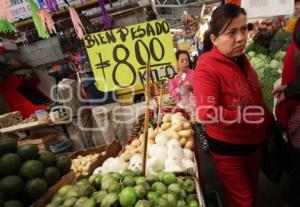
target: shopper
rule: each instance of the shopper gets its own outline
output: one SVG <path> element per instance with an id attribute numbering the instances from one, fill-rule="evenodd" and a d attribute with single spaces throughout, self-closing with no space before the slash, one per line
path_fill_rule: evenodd
<path id="1" fill-rule="evenodd" d="M 169 80 L 169 92 L 170 94 L 177 103 L 177 106 L 186 110 L 190 115 L 193 120 L 195 109 L 195 102 L 192 91 L 192 83 L 194 70 L 190 69 L 190 65 L 191 61 L 190 62 L 189 52 L 180 50 L 176 52 L 177 66 L 177 74 L 173 79 Z"/>
<path id="2" fill-rule="evenodd" d="M 271 115 L 263 101 L 262 94 L 257 76 L 243 52 L 245 48 L 247 40 L 247 17 L 244 9 L 232 4 L 224 4 L 214 10 L 209 25 L 209 30 L 206 32 L 204 44 L 207 52 L 200 56 L 194 73 L 193 84 L 193 90 L 196 101 L 198 118 L 200 122 L 204 123 L 210 151 L 215 164 L 216 171 L 223 184 L 227 207 L 253 207 L 255 204 L 255 199 L 257 190 L 262 148 L 266 137 L 267 129 L 271 119 Z"/>
<path id="3" fill-rule="evenodd" d="M 177 74 L 174 78 L 169 81 L 169 92 L 172 97 L 177 101 L 180 101 L 186 93 L 192 91 L 192 87 L 193 71 L 189 67 L 191 61 L 190 60 L 189 53 L 186 51 L 180 50 L 176 52 L 177 68 Z"/>
<path id="4" fill-rule="evenodd" d="M 300 206 L 300 164 L 299 166 L 300 160 L 300 58 L 300 17 L 295 26 L 293 37 L 293 41 L 290 45 L 287 51 L 286 55 L 284 59 L 284 64 L 282 76 L 282 83 L 278 88 L 274 89 L 273 94 L 278 98 L 277 103 L 276 110 L 276 114 L 277 118 L 284 128 L 287 133 L 289 142 L 288 148 L 289 160 L 289 173 L 292 185 L 291 187 L 292 191 L 291 192 L 292 204 L 296 207 Z"/>

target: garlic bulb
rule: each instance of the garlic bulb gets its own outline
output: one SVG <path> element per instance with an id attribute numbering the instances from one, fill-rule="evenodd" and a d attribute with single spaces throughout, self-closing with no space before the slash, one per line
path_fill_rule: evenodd
<path id="1" fill-rule="evenodd" d="M 184 158 L 192 160 L 194 159 L 194 153 L 189 149 L 185 148 L 184 150 L 183 148 Z"/>

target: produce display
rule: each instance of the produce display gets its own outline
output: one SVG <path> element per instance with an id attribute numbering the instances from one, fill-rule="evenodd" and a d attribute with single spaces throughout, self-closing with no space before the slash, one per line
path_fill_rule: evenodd
<path id="1" fill-rule="evenodd" d="M 131 130 L 131 135 L 132 137 L 136 137 L 141 133 L 139 132 L 143 131 L 144 126 L 144 122 L 145 114 L 143 113 L 141 113 L 138 117 L 136 122 L 134 122 Z M 149 110 L 149 115 L 150 119 L 149 120 L 148 127 L 153 127 L 155 124 L 154 117 L 153 119 L 154 115 L 154 111 L 153 110 Z"/>
<path id="2" fill-rule="evenodd" d="M 285 32 L 292 34 L 296 25 L 297 19 L 299 18 L 295 17 L 291 17 L 293 18 L 290 18 L 287 22 L 286 26 L 284 28 Z"/>
<path id="3" fill-rule="evenodd" d="M 283 59 L 285 55 L 285 51 L 280 51 L 276 54 L 274 59 L 262 54 L 258 54 L 253 51 L 249 51 L 247 55 L 248 55 L 251 64 L 256 71 L 258 75 L 260 81 L 264 99 L 269 109 L 272 111 L 273 107 L 273 98 L 271 95 L 271 93 L 273 89 L 273 85 L 281 76 L 281 74 L 283 66 Z"/>
<path id="4" fill-rule="evenodd" d="M 275 31 L 265 31 L 257 34 L 254 38 L 254 42 L 247 47 L 245 52 L 249 58 L 251 64 L 256 71 L 258 75 L 261 85 L 265 102 L 266 102 L 268 107 L 272 112 L 273 108 L 273 97 L 270 95 L 273 89 L 273 85 L 281 76 L 282 71 L 283 67 L 283 62 L 286 51 L 292 39 L 292 35 L 282 30 Z"/>
<path id="5" fill-rule="evenodd" d="M 0 116 L 0 129 L 3 128 L 9 127 L 15 125 L 16 125 L 22 122 L 23 120 L 21 113 L 22 112 L 16 111 L 14 112 L 9 113 L 1 115 Z"/>
<path id="6" fill-rule="evenodd" d="M 148 147 L 146 173 L 152 175 L 156 175 L 160 172 L 164 171 L 173 172 L 182 172 L 190 170 L 190 169 L 196 172 L 196 168 L 193 150 L 194 146 L 194 132 L 190 124 L 180 111 L 174 114 L 165 114 L 162 119 L 162 123 L 160 127 L 155 129 L 149 127 L 148 134 Z M 143 133 L 139 138 L 132 141 L 124 147 L 124 150 L 119 157 L 113 158 L 109 158 L 99 167 L 95 169 L 94 174 L 102 173 L 101 174 L 112 172 L 121 172 L 127 168 L 133 170 L 137 169 L 141 170 L 143 165 L 142 165 L 144 145 L 145 138 Z"/>
<path id="7" fill-rule="evenodd" d="M 199 206 L 196 191 L 196 184 L 192 178 L 178 177 L 173 173 L 167 172 L 163 172 L 156 176 L 151 175 L 147 176 L 142 176 L 140 171 L 134 171 L 126 169 L 120 173 L 115 172 L 102 175 L 93 175 L 87 179 L 83 179 L 71 185 L 62 186 L 52 200 L 46 207 L 57 207 L 61 206 L 66 207 L 97 207 L 95 206 L 108 207 L 118 206 L 125 207 L 195 207 Z"/>
<path id="8" fill-rule="evenodd" d="M 15 139 L 10 138 L 0 139 L 0 206 L 28 206 L 43 195 L 49 187 L 56 183 L 60 178 L 63 175 L 69 171 L 71 166 L 71 160 L 66 156 L 56 157 L 50 152 L 44 152 L 39 154 L 38 149 L 36 145 L 29 144 L 18 147 Z"/>
<path id="9" fill-rule="evenodd" d="M 272 30 L 268 31 L 261 31 L 256 34 L 253 38 L 253 42 L 247 47 L 245 52 L 248 53 L 251 51 L 262 54 L 267 55 L 272 58 L 274 58 L 276 54 L 280 51 L 286 51 L 288 47 L 292 40 L 292 38 L 291 34 L 286 32 L 283 30 Z"/>
<path id="10" fill-rule="evenodd" d="M 93 154 L 95 155 L 90 155 L 84 156 L 80 155 L 76 157 L 78 158 L 72 159 L 72 164 L 71 168 L 74 172 L 76 176 L 77 177 L 81 175 L 85 175 L 85 176 L 89 174 L 89 171 L 91 164 L 95 162 L 99 156 L 99 154 Z"/>

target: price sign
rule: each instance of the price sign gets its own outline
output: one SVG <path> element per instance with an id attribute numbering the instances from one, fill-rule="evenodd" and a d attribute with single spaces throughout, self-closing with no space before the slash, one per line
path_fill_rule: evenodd
<path id="1" fill-rule="evenodd" d="M 176 73 L 175 67 L 176 65 L 176 59 L 174 53 L 174 48 L 170 30 L 170 26 L 166 20 L 158 20 L 149 22 L 92 34 L 86 36 L 84 41 L 96 81 L 97 87 L 100 91 L 112 91 L 120 89 L 133 87 L 136 88 L 142 87 L 145 81 L 146 75 L 146 63 L 150 60 L 151 68 L 151 77 L 154 82 L 173 78 Z"/>

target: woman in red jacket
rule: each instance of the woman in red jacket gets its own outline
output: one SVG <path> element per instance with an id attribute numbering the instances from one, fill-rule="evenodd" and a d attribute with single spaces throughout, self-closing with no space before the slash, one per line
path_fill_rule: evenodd
<path id="1" fill-rule="evenodd" d="M 278 97 L 276 108 L 276 116 L 279 121 L 283 126 L 288 136 L 289 143 L 288 147 L 289 163 L 289 173 L 291 181 L 291 196 L 292 205 L 296 207 L 300 206 L 300 164 L 299 166 L 300 160 L 300 58 L 300 18 L 298 18 L 295 27 L 293 34 L 293 41 L 290 45 L 287 51 L 286 55 L 284 59 L 284 65 L 282 75 L 282 80 L 281 84 L 278 88 L 274 89 L 273 94 Z"/>
<path id="2" fill-rule="evenodd" d="M 247 18 L 245 10 L 233 4 L 224 4 L 214 10 L 209 25 L 209 29 L 205 35 L 205 46 L 206 52 L 199 59 L 194 73 L 193 88 L 197 106 L 198 121 L 204 123 L 210 150 L 218 174 L 224 186 L 226 202 L 228 207 L 252 207 L 254 206 L 257 189 L 262 147 L 266 136 L 267 128 L 271 119 L 271 115 L 263 101 L 262 94 L 257 76 L 243 52 L 245 48 L 247 40 Z"/>

